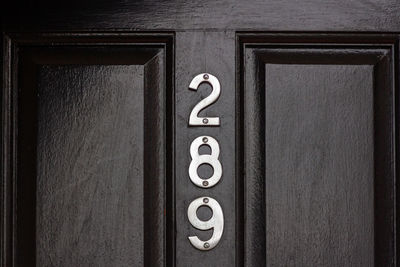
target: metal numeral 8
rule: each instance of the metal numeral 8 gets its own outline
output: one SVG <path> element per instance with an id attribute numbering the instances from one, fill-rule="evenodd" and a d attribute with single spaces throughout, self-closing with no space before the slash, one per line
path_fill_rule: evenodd
<path id="1" fill-rule="evenodd" d="M 219 143 L 213 137 L 207 136 L 200 136 L 195 139 L 191 144 L 190 148 L 190 152 L 192 160 L 189 167 L 189 176 L 192 182 L 199 187 L 204 188 L 210 188 L 218 183 L 222 175 L 222 166 L 218 158 L 220 153 Z M 213 175 L 209 178 L 205 180 L 200 178 L 197 172 L 197 170 L 201 164 L 207 164 L 213 167 Z M 211 154 L 199 154 L 199 149 L 201 145 L 208 145 L 211 149 Z"/>
<path id="2" fill-rule="evenodd" d="M 210 250 L 216 246 L 219 242 L 223 233 L 224 225 L 224 218 L 221 206 L 219 204 L 215 199 L 208 197 L 201 197 L 192 201 L 188 208 L 187 213 L 188 218 L 191 224 L 196 228 L 200 230 L 208 230 L 213 229 L 213 235 L 209 240 L 205 241 L 200 240 L 197 236 L 189 236 L 188 238 L 193 246 L 200 250 Z M 197 216 L 197 209 L 202 206 L 208 206 L 212 211 L 212 217 L 208 221 L 204 221 L 200 220 Z"/>

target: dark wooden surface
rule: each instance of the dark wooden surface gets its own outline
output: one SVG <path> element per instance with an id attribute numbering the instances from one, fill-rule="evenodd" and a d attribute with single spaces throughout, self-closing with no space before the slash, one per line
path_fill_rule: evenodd
<path id="1" fill-rule="evenodd" d="M 18 173 L 15 178 L 16 191 L 13 209 L 17 210 L 12 228 L 15 235 L 15 259 L 3 257 L 5 265 L 35 266 L 142 266 L 164 266 L 167 260 L 166 253 L 171 246 L 166 237 L 173 236 L 170 218 L 171 197 L 166 190 L 171 188 L 171 146 L 166 144 L 171 138 L 172 119 L 170 110 L 172 103 L 171 70 L 168 39 L 159 38 L 159 44 L 155 44 L 156 39 L 140 42 L 140 38 L 129 38 L 132 43 L 130 48 L 116 45 L 105 48 L 99 45 L 87 48 L 77 48 L 72 46 L 29 48 L 19 50 L 18 59 L 18 111 Z M 125 37 L 114 42 L 128 42 Z"/>
<path id="2" fill-rule="evenodd" d="M 400 30 L 400 4 L 395 0 L 368 1 L 360 0 L 330 0 L 326 1 L 310 0 L 299 2 L 294 0 L 268 1 L 251 0 L 245 1 L 236 1 L 224 0 L 216 2 L 211 0 L 196 1 L 184 0 L 169 1 L 165 0 L 139 1 L 80 1 L 76 0 L 66 1 L 33 0 L 29 1 L 15 0 L 10 2 L 9 10 L 15 9 L 15 12 L 5 12 L 5 15 L 17 17 L 20 23 L 13 23 L 9 26 L 17 30 L 36 29 L 54 30 L 58 29 L 81 30 L 90 30 L 94 29 L 107 30 L 121 29 L 126 30 L 201 30 L 260 31 L 385 31 L 391 32 Z"/>
<path id="3" fill-rule="evenodd" d="M 294 48 L 296 44 L 278 46 L 271 44 L 247 45 L 243 43 L 243 85 L 241 93 L 243 112 L 242 126 L 244 147 L 243 162 L 245 197 L 244 207 L 245 221 L 245 262 L 247 266 L 254 266 L 261 262 L 270 266 L 394 266 L 396 261 L 394 248 L 395 238 L 395 213 L 396 205 L 394 186 L 395 182 L 393 136 L 394 91 L 391 64 L 391 45 L 385 49 L 332 47 L 328 49 L 307 45 L 303 48 Z M 258 41 L 271 42 L 271 38 L 256 38 L 247 42 Z"/>
<path id="4" fill-rule="evenodd" d="M 374 193 L 373 100 L 373 65 L 295 65 L 265 64 L 265 165 L 266 261 L 272 266 L 280 265 L 291 266 L 373 266 L 374 260 Z"/>
<path id="5" fill-rule="evenodd" d="M 80 1 L 15 0 L 2 5 L 3 88 L 2 98 L 1 266 L 45 266 L 374 266 L 398 266 L 396 182 L 398 161 L 398 116 L 400 4 L 395 0 L 369 1 L 360 0 L 254 1 Z M 192 200 L 204 194 L 217 199 L 224 211 L 225 229 L 220 244 L 209 252 L 200 252 L 191 246 L 186 236 L 195 234 L 204 239 L 209 238 L 211 231 L 201 232 L 191 226 L 187 218 L 187 207 Z M 189 145 L 198 135 L 214 136 L 220 143 L 223 175 L 219 185 L 207 190 L 196 188 L 188 178 Z M 208 71 L 220 80 L 222 88 L 220 99 L 199 115 L 221 116 L 221 127 L 188 127 L 188 116 L 194 105 L 212 90 L 203 84 L 197 92 L 187 90 L 193 76 Z M 211 176 L 211 169 L 203 166 L 198 169 L 201 176 Z M 198 216 L 205 219 L 211 215 L 208 209 L 199 209 Z"/>
<path id="6" fill-rule="evenodd" d="M 121 266 L 143 266 L 144 218 L 136 214 L 143 214 L 143 186 L 144 168 L 143 152 L 144 134 L 143 129 L 144 117 L 144 66 L 80 66 L 76 67 L 62 66 L 45 66 L 40 69 L 39 80 L 37 166 L 36 221 L 37 266 L 72 266 L 93 264 L 97 266 L 108 266 L 112 263 Z"/>
<path id="7" fill-rule="evenodd" d="M 237 260 L 236 253 L 237 242 L 235 236 L 236 227 L 235 212 L 236 207 L 235 180 L 235 141 L 234 137 L 235 129 L 235 108 L 234 57 L 235 53 L 234 44 L 235 37 L 233 33 L 213 32 L 206 33 L 198 32 L 176 33 L 176 128 L 175 132 L 176 162 L 176 223 L 177 227 L 176 240 L 176 266 L 224 266 L 235 265 Z M 211 251 L 203 252 L 192 247 L 187 238 L 191 235 L 198 235 L 200 239 L 206 240 L 211 237 L 212 231 L 202 232 L 192 227 L 187 218 L 187 208 L 192 200 L 202 196 L 208 196 L 216 199 L 220 204 L 223 210 L 225 223 L 223 237 L 217 247 Z M 215 187 L 208 189 L 201 189 L 193 185 L 188 176 L 188 170 L 191 158 L 189 152 L 191 142 L 200 135 L 209 135 L 218 140 L 220 147 L 220 160 L 223 170 L 223 175 L 220 181 Z M 197 91 L 189 90 L 188 86 L 194 75 L 203 72 L 208 72 L 218 77 L 221 84 L 221 94 L 218 101 L 213 105 L 201 112 L 199 116 L 220 116 L 221 122 L 221 127 L 189 127 L 188 123 L 190 111 L 199 101 L 211 92 L 211 87 L 202 84 Z M 199 176 L 204 177 L 209 176 L 205 169 L 199 168 Z"/>

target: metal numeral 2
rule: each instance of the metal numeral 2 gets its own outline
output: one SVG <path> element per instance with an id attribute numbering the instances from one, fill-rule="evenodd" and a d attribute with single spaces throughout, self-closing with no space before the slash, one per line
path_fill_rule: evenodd
<path id="1" fill-rule="evenodd" d="M 210 74 L 206 73 L 202 73 L 193 78 L 188 88 L 192 90 L 197 90 L 201 83 L 207 83 L 212 86 L 212 90 L 211 94 L 207 97 L 201 100 L 192 110 L 189 117 L 189 126 L 220 126 L 220 117 L 198 117 L 199 112 L 208 106 L 212 104 L 219 98 L 220 94 L 220 84 L 217 78 Z"/>
<path id="2" fill-rule="evenodd" d="M 190 153 L 192 159 L 188 170 L 191 181 L 197 186 L 201 188 L 209 188 L 216 185 L 222 177 L 222 166 L 219 160 L 220 149 L 218 141 L 214 138 L 210 136 L 200 136 L 191 142 Z M 189 236 L 188 238 L 191 244 L 196 248 L 200 250 L 211 250 L 218 244 L 222 236 L 224 227 L 224 217 L 222 209 L 218 201 L 210 197 L 204 196 L 192 201 L 188 207 L 187 214 L 189 221 L 195 228 L 203 231 L 213 229 L 213 236 L 208 241 L 202 241 L 196 236 Z M 189 126 L 220 126 L 220 121 L 219 117 L 198 117 L 198 113 L 203 109 L 215 102 L 218 98 L 220 94 L 220 83 L 216 77 L 207 73 L 203 73 L 196 76 L 190 84 L 189 89 L 196 90 L 201 83 L 206 82 L 212 86 L 213 90 L 209 96 L 199 102 L 193 109 L 189 118 Z M 197 171 L 201 164 L 209 164 L 213 169 L 213 175 L 207 179 L 200 178 Z M 202 206 L 208 206 L 212 211 L 212 216 L 209 220 L 205 221 L 200 220 L 197 215 L 197 210 Z M 199 154 L 199 148 L 203 145 L 209 146 L 211 150 L 211 154 Z"/>

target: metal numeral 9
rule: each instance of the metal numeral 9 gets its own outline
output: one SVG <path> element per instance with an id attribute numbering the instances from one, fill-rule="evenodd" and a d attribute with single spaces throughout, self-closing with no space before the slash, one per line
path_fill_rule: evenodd
<path id="1" fill-rule="evenodd" d="M 216 246 L 219 242 L 223 233 L 224 225 L 224 218 L 221 206 L 219 204 L 215 199 L 208 197 L 201 197 L 192 201 L 188 208 L 187 213 L 188 218 L 192 226 L 200 230 L 208 230 L 213 229 L 213 233 L 211 238 L 209 240 L 205 241 L 200 240 L 197 236 L 189 236 L 188 238 L 192 245 L 196 248 L 200 250 L 210 250 Z M 212 216 L 209 220 L 205 221 L 200 220 L 197 216 L 197 209 L 202 206 L 208 206 L 212 211 Z"/>
<path id="2" fill-rule="evenodd" d="M 217 140 L 210 136 L 200 136 L 195 139 L 191 144 L 190 148 L 190 152 L 192 160 L 189 167 L 189 176 L 192 182 L 199 187 L 204 188 L 210 188 L 218 183 L 222 175 L 222 166 L 218 158 L 220 153 L 220 149 Z M 207 164 L 213 167 L 213 175 L 209 178 L 205 180 L 200 178 L 197 172 L 197 170 L 201 164 Z M 211 154 L 199 154 L 199 149 L 201 145 L 208 145 L 211 149 Z"/>

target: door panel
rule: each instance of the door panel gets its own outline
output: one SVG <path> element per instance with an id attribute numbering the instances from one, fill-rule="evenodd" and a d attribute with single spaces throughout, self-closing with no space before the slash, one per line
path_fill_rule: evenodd
<path id="1" fill-rule="evenodd" d="M 373 212 L 374 203 L 373 194 L 374 169 L 373 132 L 373 65 L 297 65 L 265 64 L 265 167 L 266 261 L 275 267 L 279 263 L 289 266 L 325 266 L 329 264 L 336 266 L 373 266 L 374 259 Z"/>
<path id="2" fill-rule="evenodd" d="M 268 44 L 272 38 L 261 37 L 242 41 L 243 57 L 243 87 L 241 93 L 243 109 L 243 164 L 245 196 L 245 250 L 247 265 L 254 266 L 261 262 L 270 266 L 377 266 L 393 266 L 394 260 L 395 207 L 393 129 L 394 97 L 392 59 L 392 49 L 390 45 L 357 47 L 348 45 L 310 44 L 299 43 L 283 44 Z"/>
<path id="3" fill-rule="evenodd" d="M 171 106 L 170 66 L 172 62 L 167 62 L 167 43 L 151 44 L 132 43 L 128 46 L 93 47 L 75 47 L 71 44 L 60 47 L 23 47 L 18 50 L 17 78 L 18 84 L 18 133 L 16 143 L 18 150 L 18 173 L 16 177 L 17 193 L 14 200 L 16 205 L 15 224 L 17 265 L 28 266 L 35 262 L 37 266 L 141 266 L 145 264 L 151 266 L 162 266 L 166 263 L 167 223 L 167 188 L 171 182 L 170 165 L 171 158 L 169 141 L 172 117 L 167 104 Z"/>
<path id="4" fill-rule="evenodd" d="M 38 127 L 36 201 L 36 245 L 38 266 L 71 266 L 93 264 L 104 267 L 110 261 L 120 265 L 143 265 L 144 218 L 135 214 L 143 214 L 144 201 L 143 182 L 150 177 L 145 173 L 143 155 L 144 145 L 144 101 L 143 66 L 45 66 L 40 68 L 38 92 Z M 132 248 L 132 244 L 142 244 Z"/>

